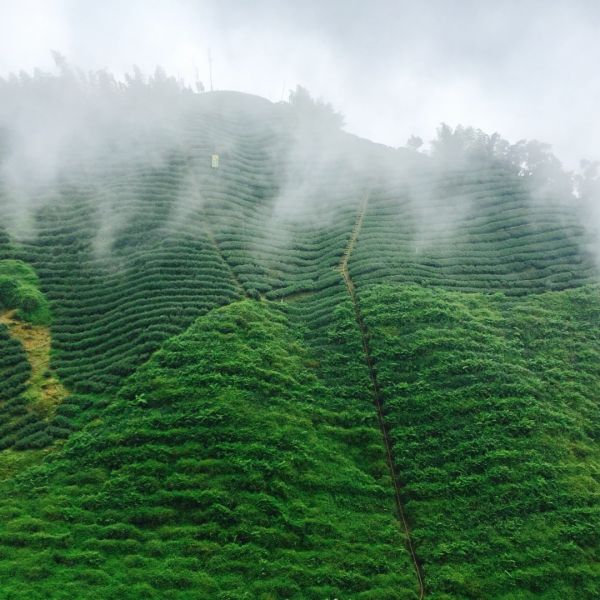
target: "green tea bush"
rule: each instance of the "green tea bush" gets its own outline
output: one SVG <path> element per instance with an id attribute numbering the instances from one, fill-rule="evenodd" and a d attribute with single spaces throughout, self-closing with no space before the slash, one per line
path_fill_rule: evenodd
<path id="1" fill-rule="evenodd" d="M 364 289 L 359 300 L 370 332 L 378 379 L 384 396 L 384 408 L 393 441 L 396 467 L 403 484 L 406 506 L 432 597 L 542 597 L 593 598 L 598 594 L 600 579 L 597 560 L 598 536 L 588 534 L 600 524 L 600 512 L 594 499 L 599 490 L 593 476 L 598 436 L 595 397 L 600 386 L 600 354 L 599 335 L 600 294 L 597 288 L 546 294 L 515 301 L 503 295 L 487 296 L 414 287 L 390 285 Z M 573 449 L 582 448 L 578 457 Z"/>
<path id="2" fill-rule="evenodd" d="M 60 557 L 51 573 L 40 570 L 34 579 L 13 574 L 14 588 L 55 596 L 75 582 L 80 594 L 107 597 L 119 585 L 134 586 L 144 582 L 163 597 L 190 598 L 207 589 L 215 597 L 242 597 L 248 593 L 290 594 L 298 598 L 320 598 L 323 589 L 340 595 L 381 595 L 392 586 L 406 597 L 416 598 L 414 575 L 393 515 L 382 452 L 366 455 L 352 444 L 358 438 L 374 446 L 379 436 L 370 417 L 354 434 L 355 423 L 341 420 L 335 407 L 342 403 L 302 364 L 307 354 L 294 326 L 277 310 L 264 303 L 248 300 L 208 313 L 182 335 L 172 339 L 121 389 L 120 398 L 103 410 L 101 422 L 92 423 L 72 435 L 59 456 L 8 485 L 30 515 L 43 515 L 48 506 L 54 518 L 35 521 L 43 547 L 30 535 L 14 536 L 14 519 L 0 525 L 0 548 L 18 549 L 18 556 L 0 562 L 0 573 L 23 557 L 54 548 Z M 37 494 L 28 494 L 31 486 L 42 486 Z M 371 417 L 368 403 L 362 410 Z"/>
<path id="3" fill-rule="evenodd" d="M 0 308 L 11 309 L 18 309 L 18 317 L 37 325 L 48 325 L 50 321 L 50 310 L 47 300 L 39 289 L 39 280 L 33 269 L 22 261 L 8 259 L 0 261 Z"/>

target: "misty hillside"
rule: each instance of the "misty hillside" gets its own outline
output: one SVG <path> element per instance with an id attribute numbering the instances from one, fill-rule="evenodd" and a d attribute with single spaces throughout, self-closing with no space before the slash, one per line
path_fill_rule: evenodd
<path id="1" fill-rule="evenodd" d="M 600 289 L 597 256 L 582 193 L 573 197 L 561 170 L 541 145 L 514 145 L 469 129 L 441 130 L 431 153 L 381 146 L 342 131 L 340 116 L 298 89 L 287 104 L 233 92 L 193 93 L 176 89 L 158 74 L 147 86 L 131 80 L 125 92 L 100 79 L 83 105 L 79 84 L 67 75 L 60 87 L 54 78 L 1 82 L 5 100 L 0 115 L 0 600 L 91 598 L 340 599 L 597 598 L 599 594 Z"/>

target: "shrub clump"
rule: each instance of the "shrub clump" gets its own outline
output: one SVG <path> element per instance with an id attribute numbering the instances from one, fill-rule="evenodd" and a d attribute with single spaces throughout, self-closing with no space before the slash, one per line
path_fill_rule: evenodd
<path id="1" fill-rule="evenodd" d="M 36 325 L 48 325 L 51 321 L 49 303 L 39 288 L 39 280 L 34 270 L 24 262 L 10 259 L 0 261 L 0 309 L 17 309 L 19 318 Z"/>

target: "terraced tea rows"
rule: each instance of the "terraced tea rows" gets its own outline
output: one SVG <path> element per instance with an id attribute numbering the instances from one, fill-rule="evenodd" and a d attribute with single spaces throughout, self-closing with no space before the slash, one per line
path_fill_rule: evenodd
<path id="1" fill-rule="evenodd" d="M 69 437 L 44 464 L 2 484 L 5 502 L 0 501 L 0 577 L 10 577 L 10 598 L 246 598 L 416 598 L 415 571 L 427 581 L 427 598 L 593 598 L 598 588 L 594 465 L 597 415 L 597 290 L 554 292 L 588 285 L 597 276 L 574 205 L 540 196 L 529 182 L 498 165 L 450 170 L 427 157 L 379 147 L 337 131 L 321 130 L 286 106 L 221 92 L 193 98 L 176 128 L 140 139 L 118 132 L 116 150 L 82 162 L 33 194 L 32 225 L 24 227 L 10 182 L 0 182 L 0 241 L 0 259 L 21 259 L 34 266 L 54 314 L 52 369 L 73 392 L 34 424 L 26 398 L 27 364 L 18 343 L 0 327 L 0 414 L 12 475 L 17 445 L 32 434 L 38 447 Z M 394 524 L 394 494 L 411 530 L 412 544 Z M 573 341 L 566 345 L 559 340 L 564 322 Z"/>
<path id="2" fill-rule="evenodd" d="M 50 371 L 50 335 L 48 324 L 50 317 L 47 301 L 38 289 L 39 280 L 29 265 L 16 260 L 2 260 L 0 264 L 0 331 L 0 451 L 9 448 L 16 450 L 40 448 L 69 435 L 70 430 L 53 417 L 54 410 L 67 393 Z M 0 477 L 6 471 L 10 472 L 10 460 L 0 459 Z"/>
<path id="3" fill-rule="evenodd" d="M 162 340 L 179 331 L 196 316 L 215 306 L 226 303 L 239 296 L 234 284 L 227 279 L 221 259 L 205 235 L 193 228 L 180 227 L 176 234 L 171 235 L 160 228 L 160 213 L 170 201 L 169 196 L 156 190 L 154 177 L 146 176 L 141 187 L 139 204 L 127 206 L 134 215 L 132 224 L 125 227 L 114 242 L 116 267 L 94 257 L 93 239 L 82 222 L 86 217 L 85 207 L 81 212 L 69 209 L 57 213 L 55 219 L 45 217 L 35 246 L 30 246 L 28 258 L 36 266 L 46 285 L 46 292 L 56 306 L 56 324 L 53 329 L 59 374 L 74 390 L 100 392 L 117 387 L 125 376 L 156 349 Z M 61 247 L 61 255 L 48 258 L 49 248 Z"/>
<path id="4" fill-rule="evenodd" d="M 69 432 L 63 432 L 49 425 L 42 415 L 32 410 L 32 406 L 25 396 L 32 370 L 25 351 L 20 341 L 12 336 L 4 320 L 0 316 L 0 481 L 39 461 L 41 457 L 33 449 L 50 444 L 54 439 L 63 437 Z"/>
<path id="5" fill-rule="evenodd" d="M 600 383 L 600 338 L 598 329 L 600 305 L 598 289 L 544 294 L 527 300 L 511 301 L 504 297 L 436 291 L 415 286 L 377 286 L 364 292 L 361 303 L 368 328 L 396 464 L 405 481 L 404 493 L 431 597 L 593 598 L 599 589 L 598 534 L 600 511 L 597 500 L 600 488 L 593 474 L 598 460 L 598 417 L 597 394 Z"/>
<path id="6" fill-rule="evenodd" d="M 22 345 L 10 335 L 6 324 L 0 322 L 0 342 L 1 346 L 0 361 L 0 378 L 2 382 L 2 386 L 0 389 L 0 399 L 4 402 L 16 399 L 26 390 L 26 384 L 31 372 L 31 368 L 28 362 Z"/>
<path id="7" fill-rule="evenodd" d="M 224 94 L 219 98 L 233 107 L 229 113 L 201 103 L 188 115 L 182 135 L 152 161 L 140 150 L 128 163 L 117 163 L 109 156 L 64 179 L 59 189 L 40 190 L 36 202 L 43 207 L 36 215 L 35 234 L 19 251 L 37 270 L 56 314 L 54 334 L 58 374 L 72 389 L 87 393 L 113 390 L 167 338 L 183 330 L 201 313 L 245 295 L 274 299 L 322 292 L 324 302 L 333 306 L 344 291 L 334 270 L 364 188 L 373 188 L 370 210 L 350 269 L 358 286 L 388 280 L 433 284 L 466 290 L 501 290 L 516 294 L 575 286 L 589 281 L 594 266 L 575 240 L 582 233 L 569 209 L 536 205 L 524 183 L 501 170 L 441 174 L 426 164 L 410 169 L 406 159 L 360 143 L 341 133 L 306 135 L 279 107 Z M 10 216 L 10 200 L 6 189 L 0 212 Z M 220 152 L 219 169 L 210 168 L 211 153 Z"/>
<path id="8" fill-rule="evenodd" d="M 413 562 L 417 579 L 420 599 L 425 597 L 425 585 L 422 568 L 416 554 L 410 530 L 403 505 L 401 487 L 396 472 L 396 468 L 388 426 L 385 420 L 383 409 L 383 399 L 377 378 L 369 341 L 370 335 L 363 318 L 361 309 L 356 296 L 355 287 L 348 270 L 348 264 L 360 234 L 369 202 L 369 195 L 366 194 L 358 215 L 340 265 L 340 270 L 355 312 L 356 321 L 360 331 L 364 356 L 367 366 L 372 389 L 373 399 L 380 431 L 382 435 L 386 458 L 394 491 L 394 496 L 396 504 L 397 515 L 406 537 L 406 544 Z"/>
<path id="9" fill-rule="evenodd" d="M 379 194 L 373 194 L 360 241 L 351 264 L 352 275 L 358 286 L 385 281 L 394 281 L 438 286 L 466 291 L 501 291 L 514 295 L 577 287 L 593 280 L 596 269 L 592 258 L 585 250 L 585 234 L 574 204 L 560 204 L 549 198 L 538 200 L 522 179 L 498 169 L 437 176 L 424 173 L 381 189 Z"/>
<path id="10" fill-rule="evenodd" d="M 278 311 L 261 303 L 245 300 L 202 316 L 186 333 L 168 342 L 132 379 L 98 424 L 72 436 L 61 456 L 11 484 L 10 495 L 0 498 L 0 575 L 12 597 L 18 600 L 50 594 L 57 599 L 74 593 L 79 598 L 240 598 L 268 596 L 321 599 L 346 594 L 355 598 L 415 598 L 412 570 L 391 513 L 392 500 L 376 428 L 363 419 L 329 410 L 328 392 L 303 364 L 306 356 L 293 330 Z"/>

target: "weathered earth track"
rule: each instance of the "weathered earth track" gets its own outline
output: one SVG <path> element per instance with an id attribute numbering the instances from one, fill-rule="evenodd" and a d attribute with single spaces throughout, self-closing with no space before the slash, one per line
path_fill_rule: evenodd
<path id="1" fill-rule="evenodd" d="M 360 330 L 364 356 L 368 369 L 372 387 L 374 404 L 376 409 L 378 422 L 382 435 L 386 454 L 386 458 L 393 486 L 398 519 L 404 531 L 407 548 L 410 553 L 418 583 L 418 589 L 419 599 L 423 599 L 425 595 L 425 589 L 423 571 L 415 551 L 410 529 L 403 507 L 400 484 L 395 470 L 391 442 L 383 411 L 383 400 L 379 385 L 369 344 L 369 334 L 360 309 L 355 287 L 349 271 L 348 264 L 360 233 L 369 202 L 369 195 L 366 194 L 360 209 L 348 243 L 346 247 L 339 267 L 349 295 L 354 307 L 356 320 Z"/>

